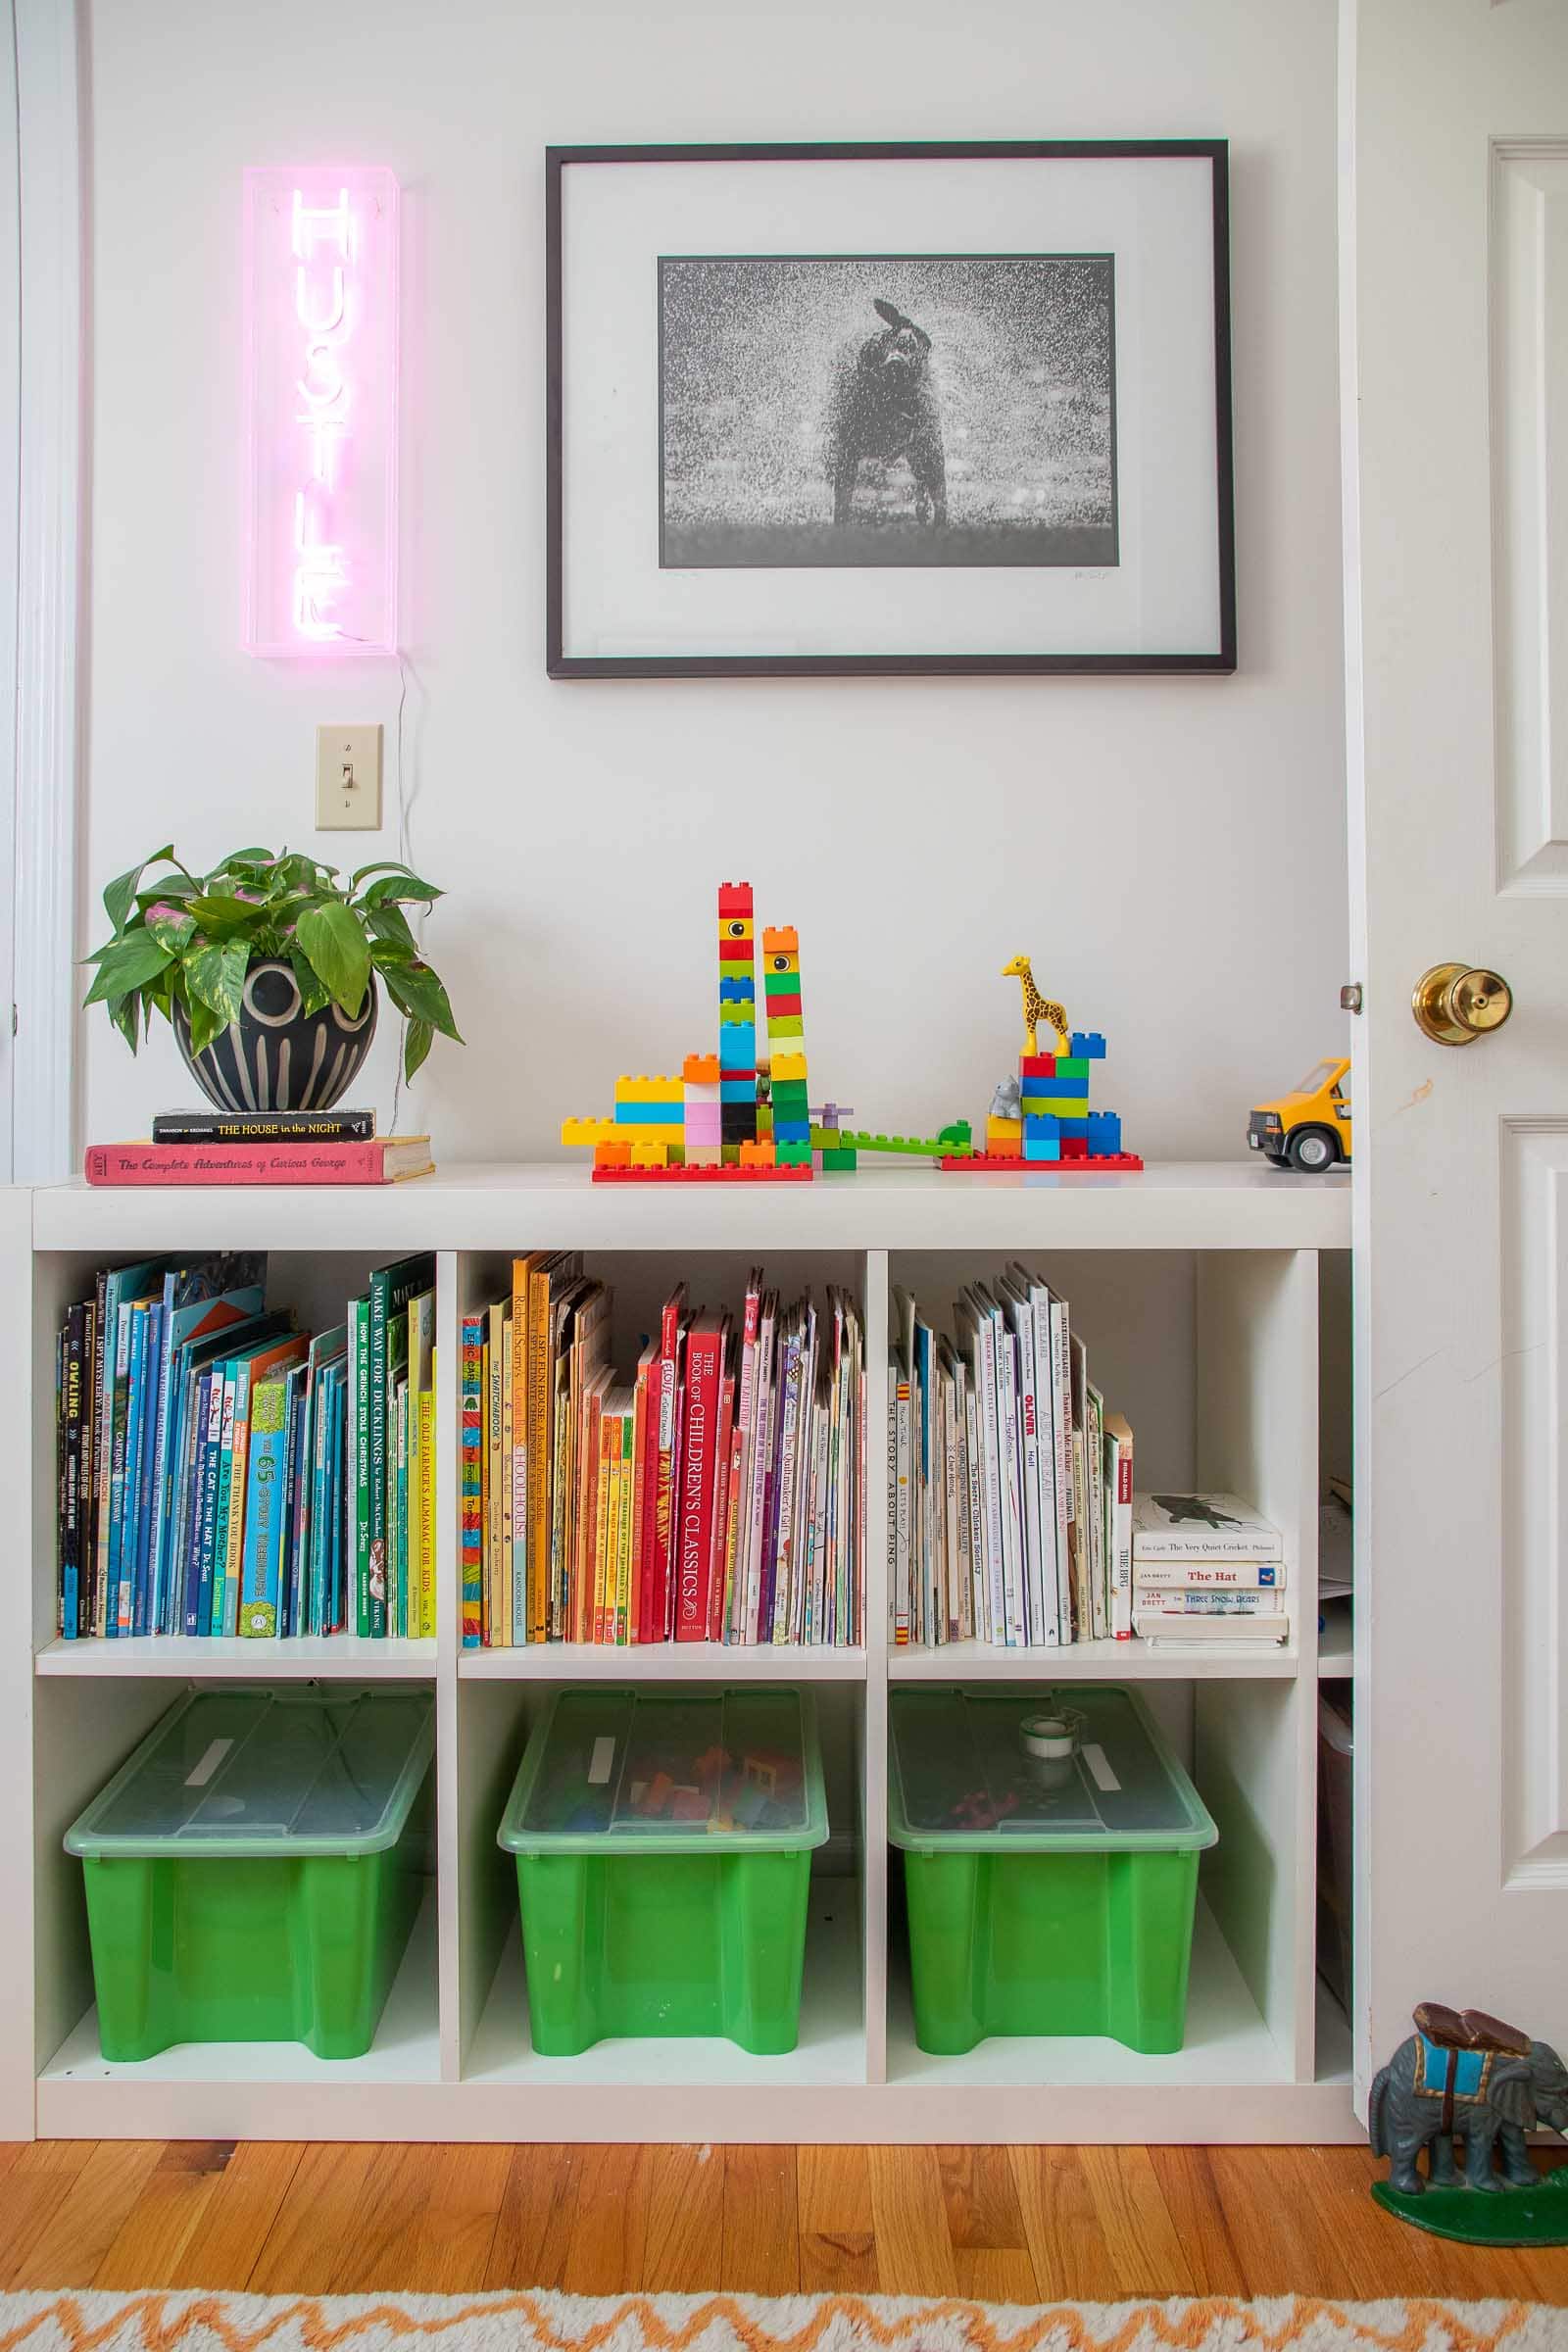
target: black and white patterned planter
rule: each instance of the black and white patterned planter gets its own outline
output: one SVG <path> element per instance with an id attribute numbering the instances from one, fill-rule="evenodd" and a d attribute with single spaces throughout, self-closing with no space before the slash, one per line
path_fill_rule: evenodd
<path id="1" fill-rule="evenodd" d="M 359 1016 L 351 1017 L 334 1004 L 306 1015 L 296 975 L 288 961 L 269 959 L 250 964 L 242 994 L 243 1013 L 199 1054 L 192 1051 L 188 1016 L 177 999 L 173 1007 L 173 1029 L 183 1059 L 208 1100 L 221 1110 L 324 1110 L 337 1102 L 363 1067 L 374 1036 L 378 1006 L 376 984 L 372 976 Z"/>

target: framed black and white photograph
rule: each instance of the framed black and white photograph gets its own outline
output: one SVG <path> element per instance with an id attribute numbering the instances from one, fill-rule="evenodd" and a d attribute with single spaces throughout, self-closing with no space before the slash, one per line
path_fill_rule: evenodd
<path id="1" fill-rule="evenodd" d="M 1225 142 L 550 149 L 547 161 L 548 386 L 548 649 L 551 676 L 1233 669 L 1236 662 Z"/>

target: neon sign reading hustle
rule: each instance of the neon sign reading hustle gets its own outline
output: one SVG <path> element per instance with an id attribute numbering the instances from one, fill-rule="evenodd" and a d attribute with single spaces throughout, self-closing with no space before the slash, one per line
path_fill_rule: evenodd
<path id="1" fill-rule="evenodd" d="M 389 171 L 247 172 L 247 358 L 250 462 L 246 645 L 257 655 L 388 654 L 396 651 L 397 184 Z"/>

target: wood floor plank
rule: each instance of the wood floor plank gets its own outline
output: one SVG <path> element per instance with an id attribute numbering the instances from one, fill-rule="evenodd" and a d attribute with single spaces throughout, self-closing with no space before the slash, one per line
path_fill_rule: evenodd
<path id="1" fill-rule="evenodd" d="M 616 2294 L 641 2286 L 648 2211 L 648 2180 L 639 2162 L 644 2150 L 629 2144 L 584 2146 L 572 2227 L 561 2282 L 565 2291 L 582 2294 Z"/>
<path id="2" fill-rule="evenodd" d="M 560 2288 L 563 2283 L 576 2208 L 583 2149 L 577 2145 L 538 2143 L 514 2147 L 482 2282 L 488 2288 L 525 2287 Z"/>
<path id="3" fill-rule="evenodd" d="M 424 2220 L 416 2279 L 421 2292 L 475 2292 L 484 2285 L 498 2223 L 509 2180 L 513 2151 L 508 2145 L 478 2145 L 438 2149 L 434 2184 Z"/>
<path id="4" fill-rule="evenodd" d="M 1012 2147 L 1009 2156 L 1040 2298 L 1044 2300 L 1114 2300 L 1116 2268 L 1105 2241 L 1081 2160 L 1083 2152 L 1072 2147 Z"/>
<path id="5" fill-rule="evenodd" d="M 803 2291 L 870 2293 L 880 2291 L 867 2148 L 857 2146 L 801 2146 L 797 2151 L 797 2183 L 800 2281 Z"/>
<path id="6" fill-rule="evenodd" d="M 800 2291 L 797 2158 L 794 2146 L 729 2146 L 724 2149 L 723 2216 L 719 2285 L 727 2290 L 760 2294 L 785 2294 Z"/>
<path id="7" fill-rule="evenodd" d="M 1246 2291 L 1243 2274 L 1230 2235 L 1205 2147 L 1152 2147 L 1149 2152 L 1164 2201 L 1183 2250 L 1197 2294 L 1242 2296 Z"/>
<path id="8" fill-rule="evenodd" d="M 87 2287 L 163 2155 L 163 2143 L 152 2141 L 106 2141 L 98 2143 L 21 2258 L 14 2263 L 7 2284 L 19 2288 Z"/>
<path id="9" fill-rule="evenodd" d="M 172 2286 L 188 2242 L 197 2230 L 234 2153 L 233 2142 L 171 2142 L 166 2148 L 95 2272 L 91 2283 L 98 2288 L 130 2291 L 142 2288 Z"/>
<path id="10" fill-rule="evenodd" d="M 1016 2184 L 1005 2147 L 956 2144 L 935 2149 L 951 2243 L 956 2249 L 1022 2249 L 1026 2243 Z"/>
<path id="11" fill-rule="evenodd" d="M 934 2147 L 872 2148 L 869 2163 L 878 2268 L 885 2293 L 952 2295 L 959 2291 L 942 2180 Z"/>
<path id="12" fill-rule="evenodd" d="M 1085 2147 L 1081 2152 L 1082 2169 L 1099 2226 L 1111 2261 L 1117 2296 L 1196 2293 L 1194 2278 L 1147 2148 L 1142 2146 Z"/>
<path id="13" fill-rule="evenodd" d="M 713 2146 L 649 2145 L 640 2150 L 640 2168 L 645 2178 L 646 2225 L 640 2285 L 649 2292 L 702 2292 L 711 2290 L 721 2277 L 724 2170 L 722 2151 Z"/>
<path id="14" fill-rule="evenodd" d="M 305 2147 L 247 2282 L 255 2293 L 329 2293 L 358 2220 L 366 2183 L 379 2151 L 375 2146 L 364 2143 L 313 2143 Z"/>
<path id="15" fill-rule="evenodd" d="M 954 2249 L 957 2293 L 968 2300 L 1008 2304 L 1032 2305 L 1040 2300 L 1032 2260 L 1026 2249 L 966 2247 Z"/>
<path id="16" fill-rule="evenodd" d="M 0 2183 L 0 2288 L 12 2287 L 19 2264 L 24 2259 L 37 2235 L 49 2226 L 62 2200 L 99 2145 L 92 2141 L 39 2141 L 26 2144 Z"/>
<path id="17" fill-rule="evenodd" d="M 237 2291 L 248 2285 L 304 2154 L 304 2142 L 253 2141 L 238 2144 L 211 2184 L 209 2194 L 191 2231 L 172 2266 L 168 2284 L 172 2287 Z"/>

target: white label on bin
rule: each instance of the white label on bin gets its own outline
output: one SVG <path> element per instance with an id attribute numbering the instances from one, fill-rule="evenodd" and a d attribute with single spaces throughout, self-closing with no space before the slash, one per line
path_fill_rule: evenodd
<path id="1" fill-rule="evenodd" d="M 602 1736 L 595 1739 L 587 1777 L 589 1786 L 602 1785 L 608 1782 L 612 1767 L 615 1745 L 614 1736 Z"/>
<path id="2" fill-rule="evenodd" d="M 1086 1743 L 1081 1751 L 1093 1778 L 1101 1790 L 1108 1792 L 1118 1791 L 1122 1786 L 1109 1762 L 1102 1745 L 1095 1743 Z"/>
<path id="3" fill-rule="evenodd" d="M 235 1742 L 229 1738 L 220 1738 L 213 1740 L 186 1779 L 186 1788 L 205 1787 Z"/>

